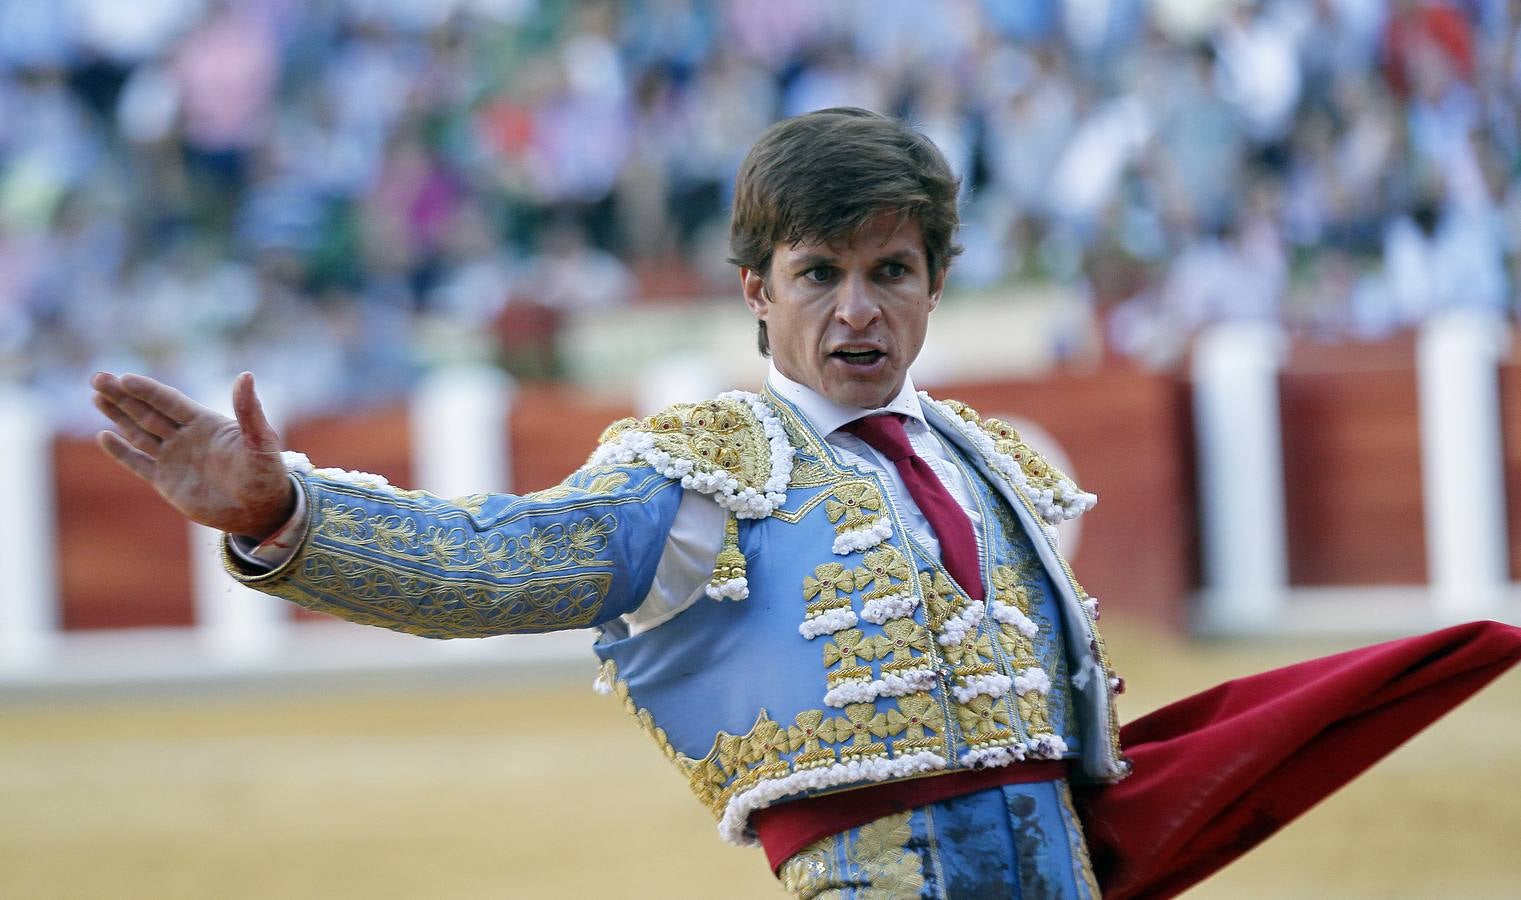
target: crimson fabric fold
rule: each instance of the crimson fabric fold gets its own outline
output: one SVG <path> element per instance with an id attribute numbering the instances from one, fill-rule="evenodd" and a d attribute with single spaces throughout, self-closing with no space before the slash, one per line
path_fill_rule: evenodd
<path id="1" fill-rule="evenodd" d="M 1309 661 L 1234 680 L 1172 704 L 1124 726 L 1120 741 L 1135 770 L 1128 779 L 1113 785 L 1073 785 L 1094 865 L 1105 899 L 1174 897 L 1251 849 L 1521 660 L 1521 628 L 1494 622 L 1475 622 Z"/>

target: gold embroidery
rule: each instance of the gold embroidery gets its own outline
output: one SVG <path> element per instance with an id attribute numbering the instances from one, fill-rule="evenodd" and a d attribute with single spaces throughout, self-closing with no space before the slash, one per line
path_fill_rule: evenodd
<path id="1" fill-rule="evenodd" d="M 747 577 L 747 561 L 738 544 L 738 520 L 732 513 L 725 519 L 725 535 L 722 547 L 716 558 L 710 584 L 716 591 L 727 583 Z"/>
<path id="2" fill-rule="evenodd" d="M 582 567 L 604 567 L 612 564 L 600 558 L 618 524 L 614 514 L 586 515 L 572 522 L 555 522 L 520 533 L 434 526 L 419 535 L 416 519 L 396 514 L 367 515 L 364 510 L 324 498 L 320 501 L 321 515 L 315 541 L 326 541 L 362 550 L 376 551 L 391 558 L 411 562 L 427 561 L 447 573 L 468 573 L 482 577 L 510 577 Z"/>
<path id="3" fill-rule="evenodd" d="M 829 499 L 824 502 L 826 516 L 835 526 L 836 535 L 858 530 L 871 526 L 881 515 L 883 500 L 879 491 L 869 483 L 855 482 L 842 485 L 832 491 Z"/>
<path id="4" fill-rule="evenodd" d="M 859 871 L 859 880 L 867 883 L 855 892 L 861 900 L 895 900 L 919 896 L 924 887 L 923 862 L 920 856 L 907 846 L 912 837 L 911 822 L 912 812 L 903 812 L 878 819 L 861 826 L 856 830 L 846 855 Z"/>
<path id="5" fill-rule="evenodd" d="M 562 500 L 575 495 L 602 495 L 614 493 L 628 483 L 630 477 L 627 472 L 614 471 L 592 477 L 588 484 L 583 487 L 569 481 L 546 489 L 521 495 L 522 499 L 542 502 Z M 474 495 L 483 497 L 488 495 Z"/>
<path id="6" fill-rule="evenodd" d="M 855 573 L 838 563 L 828 563 L 815 568 L 813 576 L 805 576 L 803 587 L 804 600 L 812 600 L 816 597 L 823 603 L 830 603 L 836 600 L 840 591 L 851 592 L 855 587 Z"/>
<path id="7" fill-rule="evenodd" d="M 848 666 L 827 674 L 826 683 L 829 688 L 835 688 L 844 683 L 853 681 L 864 682 L 870 682 L 872 675 L 872 671 L 869 666 Z"/>
<path id="8" fill-rule="evenodd" d="M 920 584 L 925 600 L 928 624 L 931 631 L 938 632 L 946 622 L 956 615 L 963 607 L 957 588 L 954 584 L 942 571 L 932 572 L 920 572 Z"/>
<path id="9" fill-rule="evenodd" d="M 877 659 L 884 659 L 890 656 L 890 660 L 882 665 L 882 672 L 887 673 L 927 667 L 933 661 L 922 655 L 916 656 L 912 651 L 917 650 L 922 654 L 928 654 L 931 646 L 930 635 L 926 629 L 911 619 L 894 619 L 884 625 L 882 634 L 875 637 L 873 651 Z"/>
<path id="10" fill-rule="evenodd" d="M 894 713 L 902 717 L 902 737 L 895 740 L 894 747 L 898 752 L 928 750 L 943 752 L 945 723 L 944 711 L 934 697 L 924 691 L 899 698 L 897 709 L 888 713 L 890 720 Z M 929 737 L 925 732 L 933 733 L 936 737 Z"/>
<path id="11" fill-rule="evenodd" d="M 1036 490 L 1045 491 L 1055 490 L 1059 484 L 1070 481 L 1065 474 L 1054 467 L 1021 438 L 1016 430 L 1007 423 L 994 418 L 982 419 L 978 413 L 969 406 L 954 400 L 942 400 L 944 404 L 963 420 L 976 425 L 992 439 L 996 450 L 1013 458 L 1024 472 L 1030 483 Z"/>
<path id="12" fill-rule="evenodd" d="M 705 468 L 723 470 L 736 478 L 742 486 L 762 490 L 771 476 L 771 447 L 763 426 L 746 402 L 736 399 L 716 399 L 694 404 L 677 404 L 658 414 L 643 419 L 627 418 L 611 424 L 601 436 L 600 443 L 605 444 L 615 441 L 628 431 L 643 431 L 651 434 L 656 449 L 676 459 L 705 463 Z"/>
<path id="13" fill-rule="evenodd" d="M 782 753 L 796 751 L 803 742 L 788 729 L 768 718 L 758 723 L 746 739 L 749 749 L 745 760 L 748 764 L 759 765 L 768 772 L 779 766 L 778 774 L 785 774 L 787 770 L 786 764 L 781 758 Z"/>
<path id="14" fill-rule="evenodd" d="M 832 482 L 835 478 L 828 468 L 816 459 L 806 459 L 795 457 L 793 464 L 789 486 L 793 488 L 807 488 L 823 486 Z"/>
<path id="15" fill-rule="evenodd" d="M 845 706 L 846 719 L 836 719 L 839 734 L 850 737 L 850 745 L 840 748 L 841 760 L 847 760 L 886 755 L 887 751 L 885 744 L 873 741 L 872 737 L 890 737 L 902 730 L 903 725 L 890 722 L 886 713 L 878 713 L 873 703 L 858 703 Z"/>
<path id="16" fill-rule="evenodd" d="M 956 712 L 958 721 L 968 744 L 974 746 L 985 746 L 997 743 L 1013 742 L 1015 735 L 1009 728 L 1010 716 L 1005 704 L 998 703 L 986 695 L 978 695 L 966 703 L 958 704 Z"/>
<path id="17" fill-rule="evenodd" d="M 823 743 L 837 743 L 835 718 L 825 719 L 822 710 L 807 710 L 795 716 L 795 724 L 789 730 L 789 736 L 803 751 L 794 761 L 794 765 L 800 769 L 832 764 L 836 759 L 833 749 L 822 747 Z"/>
<path id="18" fill-rule="evenodd" d="M 899 900 L 920 895 L 924 887 L 923 860 L 908 845 L 912 838 L 912 811 L 887 816 L 865 824 L 851 832 L 822 839 L 789 858 L 777 872 L 783 887 L 795 896 L 815 900 L 840 900 L 850 888 L 849 896 L 869 900 Z M 845 851 L 843 868 L 837 861 L 843 843 Z"/>
<path id="19" fill-rule="evenodd" d="M 1023 583 L 1021 570 L 1010 566 L 997 566 L 993 571 L 991 579 L 996 599 L 1014 608 L 1032 620 L 1035 612 L 1028 589 Z M 1000 642 L 1010 658 L 1010 666 L 1017 671 L 1041 667 L 1033 638 L 1025 635 L 1013 623 L 999 623 Z M 1050 733 L 1053 729 L 1049 698 L 1044 692 L 1030 691 L 1014 698 L 1019 717 L 1030 734 Z"/>
<path id="20" fill-rule="evenodd" d="M 875 641 L 866 639 L 862 630 L 853 628 L 836 633 L 833 641 L 824 645 L 823 652 L 824 665 L 826 669 L 838 662 L 845 662 L 847 667 L 858 666 L 857 659 L 872 660 L 875 654 Z M 867 667 L 868 679 L 870 671 Z"/>
<path id="21" fill-rule="evenodd" d="M 850 608 L 851 604 L 849 593 L 855 589 L 855 573 L 838 563 L 828 563 L 816 567 L 813 576 L 805 576 L 803 587 L 803 598 L 810 601 L 805 609 L 805 618 L 812 619 L 833 610 Z M 847 625 L 851 622 L 841 622 L 840 625 Z"/>
<path id="22" fill-rule="evenodd" d="M 612 573 L 598 572 L 528 579 L 512 584 L 473 579 L 464 571 L 445 581 L 427 572 L 420 573 L 367 558 L 352 557 L 333 548 L 309 542 L 298 561 L 300 577 L 261 584 L 260 589 L 316 611 L 329 613 L 359 624 L 375 625 L 427 637 L 482 637 L 514 632 L 540 631 L 588 626 L 597 619 L 613 579 Z"/>
<path id="23" fill-rule="evenodd" d="M 831 889 L 834 852 L 840 840 L 838 836 L 831 836 L 813 844 L 788 859 L 777 872 L 783 888 L 797 897 L 812 900 L 841 900 L 844 895 L 840 889 Z"/>
<path id="24" fill-rule="evenodd" d="M 888 546 L 868 551 L 863 558 L 862 565 L 854 570 L 855 586 L 862 590 L 870 588 L 861 598 L 866 601 L 885 598 L 903 590 L 902 583 L 911 578 L 913 570 L 908 561 L 898 549 Z"/>
<path id="25" fill-rule="evenodd" d="M 993 654 L 990 637 L 986 634 L 980 635 L 970 631 L 960 643 L 944 647 L 942 653 L 951 664 L 956 667 L 955 674 L 960 675 L 991 674 L 997 670 L 992 666 Z"/>

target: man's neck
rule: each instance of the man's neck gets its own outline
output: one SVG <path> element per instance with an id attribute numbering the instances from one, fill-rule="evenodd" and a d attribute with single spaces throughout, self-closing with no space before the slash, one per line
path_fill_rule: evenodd
<path id="1" fill-rule="evenodd" d="M 783 375 L 773 361 L 769 366 L 768 383 L 778 395 L 792 403 L 820 435 L 825 437 L 842 426 L 865 416 L 878 412 L 899 413 L 923 422 L 924 416 L 911 376 L 907 376 L 898 394 L 882 407 L 864 408 L 839 404 L 807 386 L 792 380 Z"/>

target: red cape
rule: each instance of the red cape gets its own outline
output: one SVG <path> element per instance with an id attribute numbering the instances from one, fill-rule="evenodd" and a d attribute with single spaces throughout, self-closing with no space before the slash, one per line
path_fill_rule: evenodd
<path id="1" fill-rule="evenodd" d="M 1121 743 L 1135 773 L 1119 784 L 1078 789 L 1078 803 L 1094 864 L 1105 898 L 1162 898 L 1176 895 L 1234 860 L 1343 785 L 1521 659 L 1521 628 L 1490 622 L 1478 622 L 1317 659 L 1225 683 L 1142 717 L 1121 729 Z"/>

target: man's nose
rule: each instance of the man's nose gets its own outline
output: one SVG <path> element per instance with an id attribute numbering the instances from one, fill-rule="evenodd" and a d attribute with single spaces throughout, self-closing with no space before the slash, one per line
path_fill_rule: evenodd
<path id="1" fill-rule="evenodd" d="M 863 330 L 881 315 L 880 299 L 876 296 L 874 288 L 867 279 L 855 276 L 849 276 L 839 285 L 835 312 L 838 319 L 855 330 Z"/>

